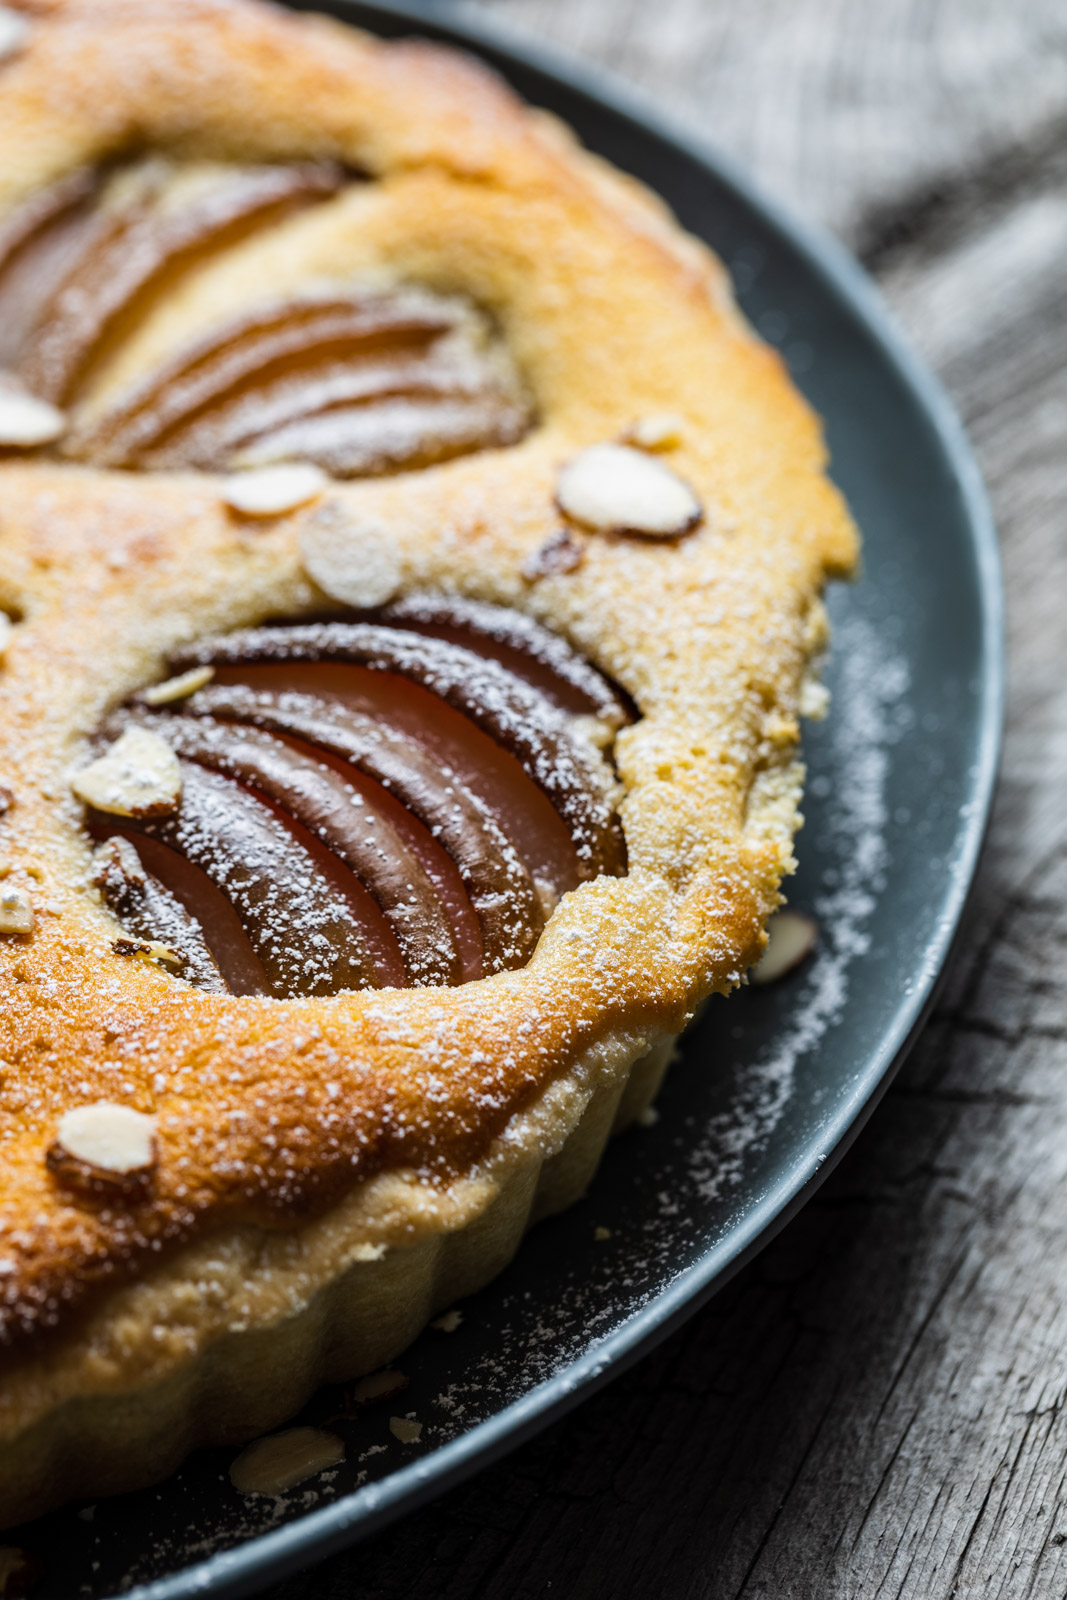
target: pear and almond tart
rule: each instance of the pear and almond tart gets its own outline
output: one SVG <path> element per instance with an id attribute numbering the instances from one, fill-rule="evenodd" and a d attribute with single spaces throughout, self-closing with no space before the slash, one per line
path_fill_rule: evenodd
<path id="1" fill-rule="evenodd" d="M 0 16 L 0 710 L 0 1519 L 11 1525 L 73 1494 L 100 1495 L 162 1478 L 198 1443 L 241 1443 L 285 1420 L 321 1381 L 367 1373 L 395 1356 L 433 1315 L 498 1272 L 533 1219 L 568 1205 L 588 1185 L 607 1137 L 649 1106 L 679 1033 L 707 995 L 729 991 L 759 956 L 799 825 L 798 717 L 825 638 L 823 583 L 852 569 L 856 536 L 826 467 L 819 423 L 735 309 L 723 267 L 649 196 L 463 56 L 234 0 L 28 0 Z"/>

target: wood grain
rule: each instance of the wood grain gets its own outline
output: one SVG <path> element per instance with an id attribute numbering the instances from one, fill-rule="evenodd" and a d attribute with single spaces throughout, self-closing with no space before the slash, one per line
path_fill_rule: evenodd
<path id="1" fill-rule="evenodd" d="M 424 1513 L 278 1591 L 279 1599 L 512 1600 L 541 1594 L 588 1600 L 662 1596 L 701 1600 L 937 1600 L 976 1596 L 1062 1600 L 1067 1588 L 1067 327 L 1067 7 L 1054 0 L 654 0 L 485 0 L 467 9 L 614 68 L 753 168 L 769 187 L 834 228 L 865 257 L 912 336 L 946 381 L 973 435 L 991 490 L 1004 545 L 1013 672 L 1004 778 L 974 900 L 941 1006 L 873 1123 L 817 1199 L 749 1269 L 668 1344 L 539 1440 Z"/>

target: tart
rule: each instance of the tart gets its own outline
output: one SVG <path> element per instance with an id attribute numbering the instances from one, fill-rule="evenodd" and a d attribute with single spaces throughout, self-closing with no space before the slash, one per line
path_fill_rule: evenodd
<path id="1" fill-rule="evenodd" d="M 819 423 L 735 309 L 723 268 L 650 197 L 464 57 L 412 41 L 388 45 L 332 23 L 235 0 L 34 0 L 7 12 L 0 76 L 0 864 L 0 1513 L 9 1525 L 76 1493 L 101 1495 L 161 1478 L 196 1444 L 244 1441 L 288 1417 L 319 1382 L 368 1372 L 397 1354 L 434 1314 L 499 1271 L 532 1220 L 569 1204 L 588 1184 L 608 1135 L 646 1108 L 694 1008 L 739 983 L 760 952 L 799 821 L 798 720 L 826 634 L 821 588 L 853 567 L 856 535 L 829 481 Z"/>

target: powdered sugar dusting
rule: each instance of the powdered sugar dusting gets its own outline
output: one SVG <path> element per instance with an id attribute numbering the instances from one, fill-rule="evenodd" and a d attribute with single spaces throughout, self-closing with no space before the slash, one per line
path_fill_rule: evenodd
<path id="1" fill-rule="evenodd" d="M 866 952 L 889 861 L 887 792 L 892 745 L 910 725 L 907 665 L 863 617 L 849 617 L 838 625 L 833 668 L 834 703 L 830 721 L 810 739 L 812 826 L 799 840 L 802 868 L 794 901 L 820 921 L 819 949 L 807 968 L 776 986 L 711 1003 L 668 1082 L 659 1119 L 650 1118 L 610 1148 L 588 1198 L 561 1218 L 532 1230 L 515 1265 L 497 1283 L 464 1305 L 462 1321 L 447 1340 L 430 1329 L 403 1357 L 412 1412 L 423 1427 L 417 1443 L 401 1444 L 389 1431 L 396 1397 L 347 1412 L 334 1391 L 322 1391 L 297 1421 L 335 1429 L 346 1441 L 347 1463 L 284 1495 L 254 1503 L 230 1494 L 226 1476 L 234 1451 L 200 1452 L 166 1488 L 132 1497 L 154 1531 L 130 1571 L 104 1575 L 119 1527 L 128 1524 L 130 1502 L 100 1502 L 90 1527 L 69 1512 L 57 1514 L 84 1553 L 97 1585 L 125 1588 L 244 1542 L 349 1494 L 354 1515 L 378 1502 L 388 1479 L 555 1377 L 570 1384 L 566 1369 L 579 1357 L 596 1360 L 598 1347 L 734 1229 L 762 1193 L 761 1160 L 790 1119 L 809 1119 L 820 1092 L 808 1082 L 795 1094 L 809 1061 L 842 1016 L 854 984 L 854 963 Z"/>
<path id="2" fill-rule="evenodd" d="M 666 1176 L 659 1162 L 659 1190 L 643 1195 L 633 1209 L 641 1218 L 611 1229 L 621 1246 L 602 1259 L 592 1254 L 583 1271 L 571 1275 L 547 1305 L 534 1290 L 522 1289 L 505 1299 L 506 1315 L 497 1324 L 493 1349 L 437 1394 L 438 1440 L 454 1436 L 476 1420 L 559 1373 L 669 1286 L 692 1262 L 687 1246 L 707 1237 L 709 1218 L 721 1213 L 720 1237 L 739 1221 L 737 1190 L 791 1107 L 798 1068 L 840 1019 L 849 997 L 851 965 L 869 949 L 871 922 L 889 863 L 886 795 L 891 747 L 910 723 L 908 667 L 861 616 L 842 622 L 836 635 L 834 704 L 827 735 L 829 747 L 809 783 L 814 796 L 826 803 L 818 831 L 834 844 L 809 909 L 820 923 L 820 947 L 768 1044 L 732 1075 L 728 1103 L 703 1121 L 692 1115 L 669 1135 L 677 1155 Z M 631 1167 L 641 1162 L 641 1151 L 631 1145 L 626 1154 Z M 754 991 L 751 1005 L 766 1005 L 771 997 Z"/>
<path id="3" fill-rule="evenodd" d="M 693 1152 L 691 1168 L 701 1199 L 718 1198 L 737 1178 L 745 1156 L 765 1141 L 782 1116 L 793 1092 L 796 1062 L 816 1046 L 841 1015 L 848 997 L 850 964 L 869 948 L 868 926 L 887 863 L 885 794 L 891 745 L 907 712 L 902 701 L 908 685 L 908 668 L 902 657 L 888 656 L 870 624 L 856 617 L 841 626 L 836 643 L 839 671 L 829 729 L 833 770 L 847 779 L 831 787 L 829 778 L 814 774 L 812 791 L 828 800 L 829 830 L 841 846 L 840 861 L 824 870 L 821 889 L 810 908 L 820 927 L 820 944 L 784 1030 L 747 1070 L 740 1097 L 709 1125 L 705 1138 Z"/>

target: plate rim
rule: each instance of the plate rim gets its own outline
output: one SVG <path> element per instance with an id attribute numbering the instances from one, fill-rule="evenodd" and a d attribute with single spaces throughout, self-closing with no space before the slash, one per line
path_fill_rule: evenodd
<path id="1" fill-rule="evenodd" d="M 981 627 L 981 679 L 976 716 L 977 751 L 946 886 L 943 913 L 925 948 L 920 978 L 898 1004 L 896 1013 L 821 1143 L 827 1147 L 768 1191 L 727 1236 L 597 1344 L 513 1403 L 420 1460 L 317 1510 L 175 1572 L 123 1590 L 124 1600 L 190 1600 L 195 1595 L 238 1596 L 257 1591 L 358 1541 L 464 1481 L 560 1418 L 647 1353 L 698 1310 L 788 1224 L 845 1154 L 873 1113 L 930 1014 L 956 940 L 990 822 L 1002 745 L 1006 694 L 1005 605 L 996 528 L 983 481 L 963 426 L 945 390 L 899 329 L 878 289 L 858 262 L 829 231 L 797 214 L 709 139 L 656 105 L 651 96 L 597 65 L 581 61 L 488 18 L 475 19 L 451 0 L 323 0 L 336 12 L 364 13 L 354 24 L 367 27 L 370 13 L 385 23 L 398 21 L 557 82 L 699 163 L 804 259 L 806 268 L 858 317 L 934 432 L 958 491 L 974 554 Z"/>

